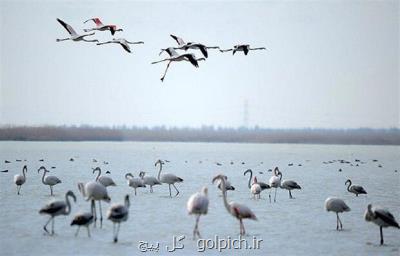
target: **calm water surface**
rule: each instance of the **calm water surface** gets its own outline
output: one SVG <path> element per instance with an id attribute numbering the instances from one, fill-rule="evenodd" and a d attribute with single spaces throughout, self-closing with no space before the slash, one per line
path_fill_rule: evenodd
<path id="1" fill-rule="evenodd" d="M 400 146 L 353 146 L 265 144 L 161 143 L 111 142 L 0 142 L 0 168 L 10 172 L 0 174 L 0 246 L 2 255 L 132 255 L 141 254 L 138 247 L 140 241 L 159 246 L 159 253 L 174 255 L 204 254 L 211 255 L 220 253 L 215 249 L 206 249 L 204 253 L 199 253 L 197 241 L 192 240 L 194 217 L 187 214 L 186 203 L 189 197 L 203 186 L 208 186 L 210 202 L 209 213 L 200 219 L 200 231 L 204 239 L 213 239 L 217 236 L 222 239 L 239 238 L 239 222 L 227 213 L 222 203 L 221 192 L 210 183 L 213 176 L 220 173 L 226 174 L 236 190 L 228 193 L 228 200 L 242 203 L 251 208 L 258 217 L 258 221 L 244 220 L 247 234 L 244 238 L 251 244 L 253 239 L 262 239 L 259 249 L 223 250 L 221 254 L 262 255 L 274 254 L 287 255 L 399 255 L 400 239 L 400 230 L 389 228 L 384 230 L 385 246 L 379 246 L 379 227 L 364 221 L 363 214 L 368 203 L 378 204 L 388 208 L 400 222 Z M 112 223 L 105 219 L 102 229 L 92 228 L 92 238 L 87 237 L 86 230 L 82 229 L 78 237 L 74 237 L 75 228 L 69 226 L 74 213 L 89 210 L 89 203 L 83 200 L 77 189 L 77 182 L 87 182 L 95 178 L 90 168 L 100 166 L 104 172 L 109 171 L 117 186 L 108 189 L 113 202 L 122 202 L 125 194 L 131 194 L 131 203 L 129 220 L 121 225 L 119 244 L 112 243 Z M 63 199 L 66 191 L 72 189 L 78 197 L 77 203 L 72 205 L 72 215 L 55 218 L 55 237 L 45 236 L 42 227 L 49 217 L 38 214 L 38 210 L 51 199 L 48 186 L 43 185 L 37 170 L 42 164 L 63 181 L 54 188 L 56 199 Z M 295 180 L 302 186 L 302 190 L 293 192 L 295 199 L 289 200 L 287 190 L 278 190 L 276 203 L 268 203 L 268 191 L 263 191 L 261 200 L 252 199 L 243 172 L 248 168 L 252 168 L 260 181 L 267 182 L 272 173 L 266 170 L 279 165 L 285 179 Z M 127 186 L 124 174 L 131 171 L 136 177 L 139 171 L 143 170 L 156 177 L 158 169 L 153 164 L 158 159 L 170 160 L 164 167 L 165 172 L 174 173 L 185 180 L 177 186 L 181 193 L 178 197 L 168 198 L 168 185 L 156 186 L 152 195 L 147 188 L 138 190 L 138 195 L 134 196 L 133 189 Z M 324 200 L 330 196 L 336 196 L 345 200 L 352 210 L 341 215 L 344 231 L 336 231 L 336 215 L 324 211 Z M 24 164 L 28 165 L 27 181 L 22 187 L 20 196 L 16 196 L 16 187 L 13 182 L 13 176 L 21 171 Z M 369 195 L 356 197 L 346 191 L 345 181 L 349 177 L 354 183 L 363 185 Z M 185 247 L 169 254 L 165 247 L 172 246 L 173 235 L 186 237 L 180 242 Z M 357 166 L 339 163 L 323 164 L 323 162 L 336 159 L 346 159 L 357 165 L 356 158 L 366 163 Z M 110 204 L 103 203 L 103 216 Z M 15 162 L 18 158 L 27 162 Z M 5 159 L 12 162 L 6 165 Z M 147 252 L 150 256 L 156 252 Z M 72 156 L 76 161 L 69 161 Z M 106 166 L 103 161 L 110 162 Z"/>

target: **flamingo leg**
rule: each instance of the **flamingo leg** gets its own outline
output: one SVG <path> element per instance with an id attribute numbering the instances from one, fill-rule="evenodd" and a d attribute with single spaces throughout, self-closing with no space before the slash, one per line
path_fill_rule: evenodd
<path id="1" fill-rule="evenodd" d="M 337 217 L 337 225 L 336 229 L 339 230 L 339 220 L 340 222 L 339 217 L 338 213 L 336 213 Z"/>
<path id="2" fill-rule="evenodd" d="M 175 185 L 173 184 L 172 184 L 175 189 L 177 192 L 175 196 L 176 196 L 180 193 L 179 192 Z"/>
<path id="3" fill-rule="evenodd" d="M 54 235 L 55 234 L 54 229 L 54 218 L 52 218 L 52 235 Z"/>
<path id="4" fill-rule="evenodd" d="M 57 42 L 68 40 L 70 40 L 70 38 L 66 38 L 62 39 L 56 39 Z"/>
<path id="5" fill-rule="evenodd" d="M 289 198 L 292 199 L 293 199 L 291 192 L 291 190 L 289 190 Z"/>
<path id="6" fill-rule="evenodd" d="M 269 196 L 269 202 L 271 203 L 272 202 L 271 199 L 271 191 L 270 189 Z"/>
<path id="7" fill-rule="evenodd" d="M 94 217 L 94 227 L 96 227 L 97 218 L 97 214 L 95 205 L 95 201 L 93 200 L 91 200 L 91 210 Z"/>
<path id="8" fill-rule="evenodd" d="M 169 184 L 169 191 L 170 197 L 172 197 L 171 190 L 171 184 Z"/>
<path id="9" fill-rule="evenodd" d="M 21 185 L 18 185 L 17 188 L 17 195 L 20 195 L 20 191 Z"/>
<path id="10" fill-rule="evenodd" d="M 193 239 L 195 239 L 196 235 L 197 234 L 199 238 L 201 238 L 198 228 L 198 226 L 200 215 L 197 215 L 196 218 L 195 226 L 193 232 Z"/>
<path id="11" fill-rule="evenodd" d="M 46 233 L 50 234 L 48 230 L 47 231 L 47 226 L 50 222 L 52 220 L 53 216 L 52 215 L 43 227 L 43 229 L 44 229 Z"/>
<path id="12" fill-rule="evenodd" d="M 136 188 L 134 188 L 135 193 L 134 191 L 136 197 L 136 194 L 137 196 Z"/>
<path id="13" fill-rule="evenodd" d="M 79 233 L 80 227 L 79 225 L 75 234 L 75 237 L 77 237 Z"/>
<path id="14" fill-rule="evenodd" d="M 100 219 L 100 228 L 102 228 L 102 224 L 103 218 L 102 214 L 101 201 L 99 201 L 99 205 Z"/>
<path id="15" fill-rule="evenodd" d="M 167 71 L 168 70 L 171 63 L 171 61 L 169 61 L 163 75 L 161 79 L 162 83 L 163 82 L 166 75 Z"/>
<path id="16" fill-rule="evenodd" d="M 276 200 L 277 188 L 275 188 L 274 202 L 276 202 Z"/>
<path id="17" fill-rule="evenodd" d="M 88 235 L 89 239 L 91 237 L 90 232 L 89 225 L 86 226 Z"/>
<path id="18" fill-rule="evenodd" d="M 383 230 L 381 225 L 380 228 L 380 245 L 383 245 L 384 244 L 383 235 Z"/>
<path id="19" fill-rule="evenodd" d="M 50 186 L 51 194 L 52 197 L 53 195 L 53 191 L 52 186 Z"/>
<path id="20" fill-rule="evenodd" d="M 116 224 L 117 226 L 116 235 L 115 233 L 114 242 L 117 243 L 118 241 L 118 237 L 120 226 L 120 222 Z"/>
<path id="21" fill-rule="evenodd" d="M 153 189 L 151 185 L 150 188 L 150 193 L 153 193 Z"/>

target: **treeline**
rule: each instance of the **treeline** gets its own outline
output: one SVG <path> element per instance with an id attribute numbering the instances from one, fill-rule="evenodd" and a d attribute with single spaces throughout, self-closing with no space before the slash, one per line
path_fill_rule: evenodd
<path id="1" fill-rule="evenodd" d="M 395 128 L 391 129 L 370 129 L 366 128 L 358 129 L 268 129 L 256 127 L 252 128 L 216 128 L 212 126 L 206 126 L 199 128 L 178 128 L 154 127 L 150 128 L 144 127 L 128 127 L 124 126 L 104 127 L 94 127 L 86 125 L 80 126 L 42 126 L 38 127 L 20 126 L 6 126 L 0 127 L 0 140 L 37 141 L 168 141 L 191 142 L 232 142 L 255 143 L 302 143 L 325 144 L 365 144 L 388 145 L 400 145 L 400 130 Z"/>

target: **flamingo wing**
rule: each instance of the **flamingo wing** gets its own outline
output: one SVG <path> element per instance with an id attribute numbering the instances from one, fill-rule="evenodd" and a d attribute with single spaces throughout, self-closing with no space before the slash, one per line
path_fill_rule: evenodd
<path id="1" fill-rule="evenodd" d="M 176 41 L 179 46 L 181 46 L 185 44 L 185 43 L 182 38 L 176 36 L 171 34 L 170 36 Z"/>
<path id="2" fill-rule="evenodd" d="M 76 35 L 77 35 L 77 34 L 73 28 L 71 26 L 60 19 L 57 18 L 57 21 L 67 30 L 69 34 L 73 36 Z"/>
<path id="3" fill-rule="evenodd" d="M 131 51 L 129 45 L 126 43 L 120 42 L 120 44 L 124 49 L 126 51 L 130 53 L 131 53 Z"/>
<path id="4" fill-rule="evenodd" d="M 197 68 L 198 67 L 199 67 L 198 63 L 194 56 L 191 54 L 185 54 L 181 56 L 184 57 L 185 57 L 191 64 Z"/>

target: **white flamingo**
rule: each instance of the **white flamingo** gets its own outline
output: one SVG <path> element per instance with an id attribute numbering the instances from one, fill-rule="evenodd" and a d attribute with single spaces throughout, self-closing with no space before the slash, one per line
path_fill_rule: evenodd
<path id="1" fill-rule="evenodd" d="M 128 52 L 129 53 L 131 53 L 131 50 L 129 44 L 144 44 L 144 42 L 142 41 L 135 42 L 131 42 L 123 38 L 117 38 L 119 39 L 114 38 L 110 41 L 102 42 L 101 43 L 97 43 L 97 45 L 111 44 L 112 43 L 118 44 L 122 46 L 124 50 Z"/>
<path id="2" fill-rule="evenodd" d="M 115 204 L 110 207 L 107 212 L 107 218 L 113 222 L 113 232 L 114 242 L 116 243 L 118 240 L 118 235 L 120 227 L 120 223 L 123 222 L 127 220 L 129 215 L 129 208 L 130 206 L 129 195 L 125 196 L 124 204 Z M 116 226 L 117 224 L 117 230 L 115 230 Z"/>
<path id="3" fill-rule="evenodd" d="M 70 225 L 73 226 L 73 225 L 77 225 L 78 227 L 77 232 L 76 230 L 75 236 L 78 236 L 79 231 L 81 226 L 85 226 L 87 229 L 88 237 L 90 237 L 90 232 L 89 225 L 94 222 L 94 216 L 92 212 L 86 212 L 82 213 L 79 213 L 75 215 L 73 220 Z"/>
<path id="4" fill-rule="evenodd" d="M 44 166 L 41 166 L 38 170 L 38 172 L 39 174 L 42 169 L 43 171 L 42 182 L 44 185 L 48 185 L 50 187 L 51 195 L 52 197 L 53 195 L 53 186 L 57 185 L 57 184 L 61 183 L 61 181 L 58 177 L 54 176 L 46 176 L 46 173 L 49 172 Z"/>
<path id="5" fill-rule="evenodd" d="M 14 182 L 17 186 L 17 194 L 20 195 L 20 190 L 22 185 L 26 182 L 26 178 L 27 166 L 25 166 L 27 165 L 23 166 L 22 173 L 24 174 L 20 175 L 22 174 L 16 174 L 14 177 Z"/>
<path id="6" fill-rule="evenodd" d="M 91 40 L 86 40 L 85 37 L 90 36 L 95 34 L 94 32 L 89 34 L 82 35 L 78 35 L 74 29 L 71 26 L 60 19 L 57 18 L 57 20 L 67 31 L 70 35 L 70 37 L 68 38 L 60 39 L 56 39 L 57 42 L 68 40 L 77 41 L 94 42 L 98 42 L 98 40 L 97 39 Z"/>
<path id="7" fill-rule="evenodd" d="M 277 190 L 280 186 L 281 182 L 281 178 L 279 177 L 281 174 L 278 168 L 279 167 L 275 167 L 274 171 L 274 175 L 269 179 L 269 184 L 271 188 L 275 188 L 275 191 L 274 202 L 276 202 L 276 196 Z M 269 194 L 269 200 L 271 204 L 271 190 Z"/>
<path id="8" fill-rule="evenodd" d="M 71 205 L 69 199 L 69 197 L 71 197 L 75 200 L 73 201 L 76 202 L 76 198 L 73 192 L 69 190 L 65 195 L 65 201 L 54 201 L 44 206 L 39 212 L 41 214 L 46 214 L 51 215 L 49 219 L 43 227 L 43 228 L 46 232 L 46 233 L 50 234 L 47 229 L 47 225 L 48 225 L 51 220 L 52 222 L 52 230 L 51 235 L 55 234 L 54 233 L 54 219 L 56 216 L 63 215 L 68 215 L 71 211 Z"/>
<path id="9" fill-rule="evenodd" d="M 168 58 L 166 58 L 162 60 L 153 62 L 150 64 L 154 64 L 166 61 L 168 61 L 168 63 L 163 75 L 160 80 L 163 82 L 169 67 L 172 62 L 176 62 L 185 61 L 189 62 L 194 66 L 197 68 L 199 67 L 198 62 L 199 61 L 205 60 L 205 58 L 201 58 L 197 59 L 195 55 L 192 53 L 179 54 L 171 47 L 168 48 L 164 50 L 171 56 Z"/>
<path id="10" fill-rule="evenodd" d="M 153 186 L 157 185 L 161 185 L 161 183 L 156 177 L 150 176 L 145 176 L 146 173 L 143 171 L 139 173 L 139 176 L 142 180 L 143 184 L 151 186 L 150 187 L 150 193 L 153 193 Z"/>
<path id="11" fill-rule="evenodd" d="M 396 227 L 400 229 L 399 225 L 392 214 L 387 210 L 378 206 L 372 207 L 372 205 L 368 203 L 367 209 L 365 212 L 364 217 L 367 222 L 372 222 L 379 226 L 380 228 L 380 244 L 382 245 L 384 244 L 383 235 L 383 230 L 381 229 L 386 228 L 392 226 L 392 227 Z"/>
<path id="12" fill-rule="evenodd" d="M 143 180 L 138 178 L 134 178 L 133 174 L 131 173 L 127 173 L 126 172 L 125 177 L 127 181 L 128 186 L 134 188 L 135 197 L 137 194 L 137 188 L 142 187 L 146 187 L 146 186 L 143 182 Z"/>
<path id="13" fill-rule="evenodd" d="M 179 49 L 187 51 L 189 49 L 191 49 L 200 50 L 205 58 L 208 58 L 208 53 L 207 49 L 219 49 L 219 47 L 217 46 L 207 46 L 203 44 L 193 42 L 189 42 L 185 43 L 183 39 L 177 36 L 171 34 L 170 36 L 177 42 L 178 46 L 179 47 L 174 47 L 174 49 Z M 159 53 L 161 54 L 165 49 L 161 49 L 163 50 Z"/>
<path id="14" fill-rule="evenodd" d="M 179 190 L 176 188 L 175 183 L 178 183 L 183 182 L 183 179 L 173 174 L 169 173 L 165 173 L 162 175 L 161 176 L 162 166 L 165 163 L 161 160 L 158 160 L 155 164 L 155 166 L 160 165 L 160 168 L 158 174 L 158 179 L 161 183 L 165 183 L 169 185 L 169 191 L 170 197 L 172 197 L 171 192 L 171 185 L 175 188 L 176 192 L 177 192 L 175 196 L 176 196 L 179 194 Z"/>
<path id="15" fill-rule="evenodd" d="M 353 193 L 358 197 L 358 194 L 367 194 L 367 193 L 363 187 L 362 186 L 352 185 L 352 183 L 350 179 L 348 179 L 345 183 L 345 185 L 348 185 L 347 190 L 348 192 Z"/>
<path id="16" fill-rule="evenodd" d="M 228 203 L 225 191 L 225 179 L 223 175 L 219 175 L 215 177 L 214 177 L 212 182 L 214 183 L 215 181 L 219 179 L 222 183 L 223 193 L 222 193 L 224 205 L 227 211 L 233 216 L 240 221 L 240 235 L 245 235 L 245 230 L 242 219 L 247 219 L 257 220 L 256 216 L 255 215 L 247 206 L 233 202 Z"/>
<path id="17" fill-rule="evenodd" d="M 325 204 L 325 208 L 328 212 L 331 211 L 336 213 L 337 219 L 337 225 L 336 229 L 339 230 L 339 226 L 340 224 L 340 229 L 342 229 L 342 223 L 340 219 L 338 214 L 343 212 L 347 212 L 351 210 L 342 199 L 331 197 L 330 197 L 326 199 Z"/>
<path id="18" fill-rule="evenodd" d="M 260 196 L 262 190 L 260 185 L 257 182 L 257 178 L 255 175 L 254 179 L 253 184 L 252 183 L 250 190 L 251 188 L 251 193 L 253 194 L 254 198 L 258 197 L 258 199 L 262 198 Z"/>
<path id="19" fill-rule="evenodd" d="M 116 186 L 116 185 L 112 178 L 111 178 L 107 176 L 103 176 L 101 175 L 101 171 L 100 167 L 95 167 L 97 168 L 93 169 L 93 173 L 98 172 L 98 174 L 96 178 L 96 181 L 100 183 L 106 187 L 111 186 Z"/>
<path id="20" fill-rule="evenodd" d="M 196 193 L 192 195 L 191 196 L 187 202 L 187 210 L 189 214 L 193 214 L 196 215 L 196 221 L 195 226 L 193 232 L 193 238 L 194 240 L 197 234 L 200 239 L 201 237 L 198 227 L 199 221 L 201 215 L 206 215 L 208 211 L 209 200 L 208 197 L 208 191 L 207 187 L 203 187 L 201 191 Z"/>
<path id="21" fill-rule="evenodd" d="M 253 173 L 251 169 L 247 169 L 244 173 L 244 177 L 247 173 L 250 173 L 250 176 L 248 182 L 248 188 L 251 189 L 251 182 L 253 175 Z M 261 189 L 262 190 L 269 189 L 271 188 L 269 184 L 263 182 L 257 181 L 257 184 L 259 184 Z"/>
<path id="22" fill-rule="evenodd" d="M 92 21 L 94 22 L 96 26 L 95 28 L 85 29 L 83 30 L 86 32 L 95 31 L 93 30 L 104 31 L 109 30 L 111 33 L 112 36 L 113 34 L 114 36 L 115 32 L 122 31 L 124 30 L 120 28 L 118 28 L 118 30 L 116 25 L 104 25 L 99 18 L 92 18 L 87 20 L 83 23 L 86 23 L 90 21 Z"/>
<path id="23" fill-rule="evenodd" d="M 266 48 L 264 47 L 252 48 L 251 49 L 249 44 L 238 44 L 240 45 L 236 45 L 231 49 L 220 50 L 220 52 L 226 52 L 233 51 L 233 56 L 236 52 L 240 51 L 244 52 L 245 55 L 247 55 L 249 51 L 256 50 L 266 50 Z"/>
<path id="24" fill-rule="evenodd" d="M 101 201 L 110 202 L 111 200 L 108 194 L 107 190 L 105 186 L 98 182 L 92 181 L 89 182 L 85 184 L 81 183 L 78 183 L 78 188 L 81 193 L 85 199 L 87 201 L 91 200 L 91 212 L 93 213 L 94 217 L 94 226 L 96 226 L 97 219 L 97 215 L 96 210 L 95 201 L 99 201 L 100 224 L 100 228 L 102 228 L 102 223 L 103 219 L 102 214 Z"/>

